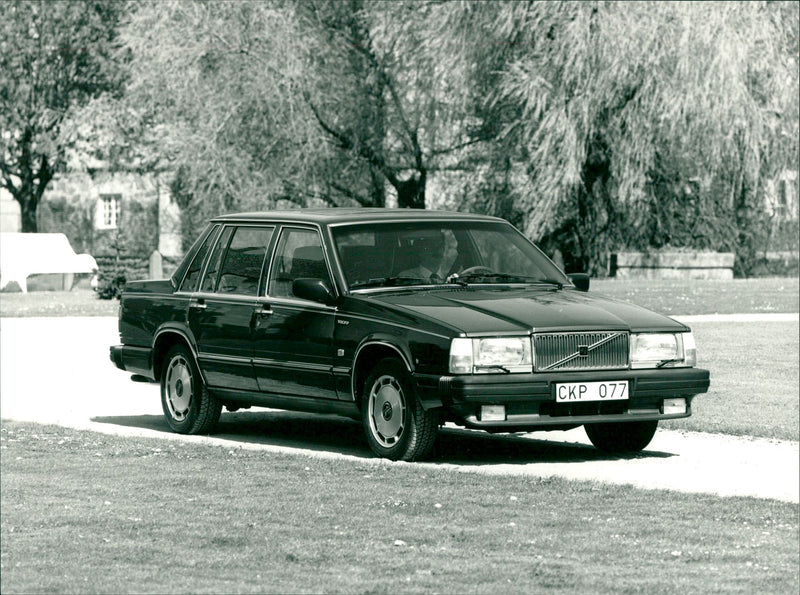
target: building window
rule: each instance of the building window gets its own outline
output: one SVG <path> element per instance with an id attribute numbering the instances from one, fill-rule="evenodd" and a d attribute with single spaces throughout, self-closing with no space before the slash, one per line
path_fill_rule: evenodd
<path id="1" fill-rule="evenodd" d="M 112 195 L 101 195 L 102 211 L 102 228 L 107 229 L 115 229 L 118 225 L 120 211 L 121 195 L 117 194 Z"/>

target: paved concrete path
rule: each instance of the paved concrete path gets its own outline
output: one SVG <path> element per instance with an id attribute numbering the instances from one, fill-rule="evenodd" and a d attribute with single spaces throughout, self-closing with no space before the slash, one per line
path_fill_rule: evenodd
<path id="1" fill-rule="evenodd" d="M 115 318 L 0 318 L 0 414 L 3 418 L 54 424 L 121 435 L 159 438 L 273 452 L 284 452 L 316 457 L 349 459 L 376 465 L 396 464 L 373 458 L 365 444 L 359 424 L 343 418 L 264 410 L 223 414 L 218 433 L 212 437 L 187 437 L 171 433 L 162 418 L 158 385 L 130 382 L 128 374 L 116 369 L 108 358 L 108 346 L 118 342 Z M 647 451 L 626 457 L 607 456 L 590 446 L 582 429 L 565 432 L 542 432 L 512 436 L 496 436 L 446 426 L 439 437 L 434 461 L 420 465 L 473 473 L 551 476 L 634 485 L 641 488 L 718 494 L 722 496 L 750 496 L 800 502 L 800 450 L 797 442 L 770 440 L 660 429 Z"/>

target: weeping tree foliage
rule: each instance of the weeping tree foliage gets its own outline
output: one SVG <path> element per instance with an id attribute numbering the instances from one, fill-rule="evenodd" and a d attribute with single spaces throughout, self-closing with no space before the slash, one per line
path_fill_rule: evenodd
<path id="1" fill-rule="evenodd" d="M 520 225 L 531 238 L 563 253 L 568 268 L 598 272 L 609 249 L 668 247 L 737 250 L 740 273 L 752 267 L 764 227 L 759 218 L 766 182 L 787 166 L 797 167 L 798 2 L 438 2 L 358 0 L 277 0 L 249 3 L 184 1 L 135 3 L 121 35 L 133 64 L 124 111 L 147 123 L 138 129 L 157 133 L 153 149 L 177 175 L 171 190 L 191 220 L 228 210 L 300 205 L 381 206 L 395 200 L 399 206 L 441 205 L 502 215 Z"/>
<path id="2" fill-rule="evenodd" d="M 172 190 L 185 210 L 203 217 L 226 210 L 298 205 L 384 206 L 391 193 L 399 206 L 425 207 L 429 172 L 462 167 L 458 159 L 474 141 L 466 131 L 471 112 L 442 65 L 440 47 L 426 36 L 425 21 L 434 20 L 439 4 L 288 0 L 256 3 L 204 2 L 143 3 L 136 6 L 120 36 L 132 58 L 132 74 L 126 102 L 168 132 L 156 148 L 178 173 Z"/>
<path id="3" fill-rule="evenodd" d="M 753 216 L 766 180 L 797 159 L 796 117 L 791 117 L 797 99 L 797 3 L 699 3 L 511 2 L 452 6 L 452 20 L 495 51 L 469 48 L 477 61 L 488 55 L 499 83 L 484 102 L 484 117 L 498 127 L 497 142 L 506 147 L 511 160 L 526 171 L 510 189 L 529 235 L 562 249 L 569 269 L 598 270 L 608 248 L 673 246 L 738 250 L 741 262 L 754 260 L 757 219 Z"/>

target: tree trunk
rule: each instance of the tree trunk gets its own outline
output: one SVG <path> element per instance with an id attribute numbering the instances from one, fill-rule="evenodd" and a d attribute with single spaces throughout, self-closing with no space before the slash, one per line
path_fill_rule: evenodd
<path id="1" fill-rule="evenodd" d="M 34 171 L 34 162 L 35 158 L 32 151 L 33 133 L 32 129 L 26 129 L 23 133 L 21 144 L 21 154 L 19 164 L 19 171 L 20 185 L 11 193 L 20 205 L 21 215 L 21 233 L 38 233 L 37 210 L 42 196 L 53 175 L 47 156 L 39 155 L 38 171 Z"/>
<path id="2" fill-rule="evenodd" d="M 28 200 L 24 200 L 17 199 L 20 205 L 21 215 L 21 233 L 34 233 L 38 232 L 37 216 L 37 205 L 31 200 L 29 195 Z"/>
<path id="3" fill-rule="evenodd" d="M 423 169 L 418 175 L 412 176 L 409 180 L 397 182 L 396 187 L 398 198 L 398 208 L 416 208 L 425 209 L 425 196 L 427 172 Z"/>

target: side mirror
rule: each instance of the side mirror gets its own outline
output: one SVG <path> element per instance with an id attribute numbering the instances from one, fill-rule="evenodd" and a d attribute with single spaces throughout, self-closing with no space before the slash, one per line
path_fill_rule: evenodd
<path id="1" fill-rule="evenodd" d="M 588 274 L 582 273 L 572 273 L 567 275 L 578 290 L 584 292 L 588 292 L 590 285 L 590 278 Z"/>
<path id="2" fill-rule="evenodd" d="M 326 281 L 318 278 L 298 278 L 292 282 L 292 292 L 296 297 L 328 305 L 332 305 L 335 300 L 335 296 L 328 285 Z"/>

